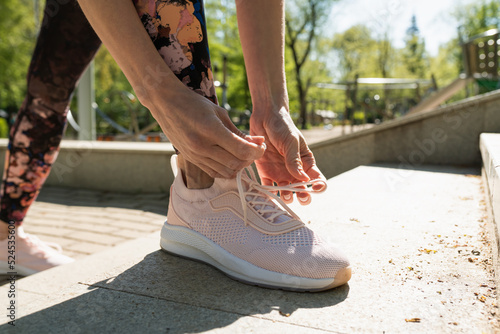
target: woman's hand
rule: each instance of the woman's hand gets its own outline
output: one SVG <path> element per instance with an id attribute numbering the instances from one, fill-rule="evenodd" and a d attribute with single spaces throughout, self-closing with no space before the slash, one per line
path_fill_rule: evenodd
<path id="1" fill-rule="evenodd" d="M 231 121 L 226 110 L 218 106 L 206 98 L 183 86 L 179 86 L 179 91 L 173 94 L 174 98 L 167 98 L 162 94 L 151 99 L 158 102 L 149 105 L 148 107 L 155 118 L 172 143 L 182 154 L 185 159 L 196 165 L 212 177 L 233 178 L 240 169 L 248 166 L 261 157 L 266 149 L 263 136 L 249 136 L 242 133 Z"/>
<path id="2" fill-rule="evenodd" d="M 255 162 L 263 185 L 272 185 L 275 183 L 280 186 L 284 186 L 293 183 L 318 179 L 327 181 L 316 165 L 314 157 L 307 145 L 303 136 L 294 124 L 286 108 L 283 107 L 277 111 L 257 112 L 253 114 L 250 120 L 250 134 L 265 137 L 267 148 L 262 158 L 259 159 Z M 297 197 L 300 204 L 306 205 L 311 202 L 310 194 L 306 192 L 298 192 Z M 283 191 L 281 197 L 285 203 L 291 203 L 293 199 L 292 193 Z M 313 184 L 313 190 L 320 191 L 325 187 L 323 183 Z"/>
<path id="3" fill-rule="evenodd" d="M 237 171 L 261 157 L 266 149 L 262 138 L 243 135 L 231 122 L 226 111 L 188 88 L 180 81 L 166 64 L 156 49 L 138 16 L 132 1 L 116 0 L 99 1 L 95 0 L 78 0 L 82 9 L 92 26 L 128 79 L 142 104 L 148 108 L 170 140 L 186 159 L 199 167 L 212 177 L 222 177 L 229 178 L 235 175 Z"/>

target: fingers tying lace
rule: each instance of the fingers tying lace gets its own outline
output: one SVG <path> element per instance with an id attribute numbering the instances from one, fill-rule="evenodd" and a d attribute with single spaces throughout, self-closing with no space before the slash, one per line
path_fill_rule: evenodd
<path id="1" fill-rule="evenodd" d="M 301 182 L 290 184 L 286 186 L 270 186 L 262 185 L 258 182 L 255 174 L 252 168 L 247 167 L 237 173 L 236 179 L 244 216 L 245 225 L 248 225 L 247 214 L 247 202 L 264 217 L 270 222 L 274 222 L 276 218 L 283 215 L 287 215 L 290 219 L 294 218 L 300 222 L 300 218 L 293 212 L 293 210 L 286 205 L 281 198 L 273 193 L 277 191 L 305 192 L 314 193 L 319 193 L 325 191 L 327 185 L 325 181 L 321 179 L 316 179 L 305 182 Z M 313 189 L 312 185 L 316 185 L 320 183 L 324 186 L 319 190 Z M 271 199 L 274 199 L 284 210 L 273 204 Z"/>

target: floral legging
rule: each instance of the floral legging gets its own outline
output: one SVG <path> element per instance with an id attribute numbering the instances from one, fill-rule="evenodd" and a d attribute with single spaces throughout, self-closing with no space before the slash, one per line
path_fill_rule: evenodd
<path id="1" fill-rule="evenodd" d="M 66 118 L 72 96 L 78 80 L 93 58 L 102 43 L 86 19 L 76 0 L 70 0 L 54 6 L 54 2 L 47 1 L 42 25 L 27 76 L 27 95 L 18 113 L 15 123 L 10 132 L 3 177 L 0 193 L 0 220 L 6 223 L 21 224 L 30 206 L 36 198 L 57 156 L 66 124 Z M 216 103 L 216 98 L 207 41 L 203 0 L 132 0 L 144 26 L 162 58 L 176 75 L 185 85 Z"/>

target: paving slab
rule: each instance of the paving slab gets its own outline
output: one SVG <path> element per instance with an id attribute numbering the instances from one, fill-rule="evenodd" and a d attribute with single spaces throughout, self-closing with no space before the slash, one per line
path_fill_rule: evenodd
<path id="1" fill-rule="evenodd" d="M 111 193 L 111 192 L 48 186 L 43 188 L 37 200 L 30 209 L 24 223 L 24 227 L 27 232 L 37 235 L 41 240 L 57 243 L 63 247 L 63 254 L 79 259 L 83 257 L 117 245 L 123 242 L 143 236 L 159 230 L 165 218 L 169 199 L 163 194 L 143 194 L 143 198 L 136 194 Z M 157 206 L 151 206 L 147 200 L 156 202 Z"/>
<path id="2" fill-rule="evenodd" d="M 115 246 L 123 242 L 137 238 L 160 230 L 166 215 L 166 211 L 168 204 L 168 197 L 164 194 L 147 193 L 143 194 L 128 194 L 100 191 L 46 186 L 42 190 L 36 201 L 30 209 L 23 225 L 26 232 L 36 235 L 43 241 L 59 244 L 62 248 L 64 254 L 75 259 L 79 259 Z M 8 276 L 0 275 L 0 285 L 7 283 Z M 152 201 L 156 204 L 151 205 L 148 201 Z"/>
<path id="3" fill-rule="evenodd" d="M 423 166 L 413 169 L 399 169 L 392 165 L 373 165 L 360 167 L 329 180 L 327 193 L 313 197 L 313 203 L 307 207 L 292 206 L 313 229 L 345 250 L 352 262 L 353 276 L 349 284 L 322 293 L 295 293 L 249 286 L 233 281 L 211 267 L 164 253 L 160 250 L 158 233 L 122 244 L 117 247 L 89 256 L 69 265 L 50 270 L 16 281 L 18 295 L 16 333 L 29 332 L 36 328 L 39 333 L 134 332 L 167 333 L 202 332 L 225 333 L 269 332 L 314 333 L 326 332 L 341 333 L 493 333 L 498 331 L 496 296 L 491 250 L 494 239 L 489 233 L 484 191 L 478 169 L 440 166 Z M 0 288 L 0 305 L 7 305 L 8 285 Z M 14 330 L 1 318 L 0 332 Z"/>

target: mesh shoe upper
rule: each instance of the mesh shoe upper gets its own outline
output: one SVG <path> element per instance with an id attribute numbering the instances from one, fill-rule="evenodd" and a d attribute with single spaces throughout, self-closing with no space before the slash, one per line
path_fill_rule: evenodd
<path id="1" fill-rule="evenodd" d="M 236 180 L 216 179 L 211 188 L 195 190 L 187 189 L 179 173 L 175 179 L 171 191 L 169 212 L 167 220 L 169 224 L 186 226 L 203 235 L 237 257 L 265 269 L 290 275 L 311 278 L 333 278 L 339 270 L 349 266 L 348 261 L 338 248 L 324 241 L 314 232 L 305 226 L 295 213 L 270 192 L 280 188 L 259 185 L 251 171 L 238 173 Z"/>

